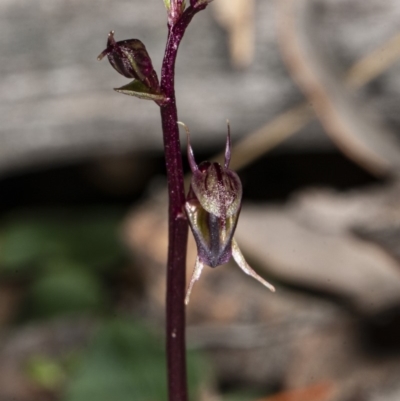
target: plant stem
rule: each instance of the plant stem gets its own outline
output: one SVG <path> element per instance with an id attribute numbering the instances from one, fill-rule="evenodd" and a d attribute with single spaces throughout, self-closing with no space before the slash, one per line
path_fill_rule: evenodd
<path id="1" fill-rule="evenodd" d="M 182 164 L 175 93 L 174 77 L 175 73 L 175 63 L 179 45 L 187 27 L 195 14 L 206 7 L 204 6 L 198 8 L 188 7 L 175 25 L 169 28 L 168 38 L 163 61 L 160 86 L 162 91 L 168 99 L 167 103 L 161 107 L 161 114 L 168 184 L 169 202 L 169 243 L 168 247 L 166 316 L 167 320 L 166 329 L 167 357 L 168 383 L 169 401 L 187 401 L 185 338 L 185 308 L 184 303 L 186 275 L 186 257 L 188 225 L 184 209 L 185 200 L 184 187 L 184 180 Z"/>

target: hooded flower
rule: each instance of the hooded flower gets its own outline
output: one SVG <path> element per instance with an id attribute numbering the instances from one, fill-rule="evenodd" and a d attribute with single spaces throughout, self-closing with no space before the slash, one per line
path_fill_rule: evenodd
<path id="1" fill-rule="evenodd" d="M 247 274 L 253 277 L 274 292 L 274 287 L 258 275 L 246 262 L 233 236 L 236 228 L 241 207 L 242 193 L 242 187 L 241 182 L 237 174 L 229 168 L 231 153 L 230 128 L 228 121 L 228 130 L 225 153 L 225 162 L 223 166 L 216 162 L 203 162 L 197 166 L 190 143 L 189 129 L 182 123 L 186 130 L 188 138 L 187 150 L 190 167 L 193 175 L 185 206 L 191 229 L 197 245 L 198 254 L 193 274 L 190 281 L 185 300 L 185 304 L 188 304 L 193 285 L 199 278 L 204 265 L 214 267 L 228 262 L 232 256 L 241 269 Z"/>

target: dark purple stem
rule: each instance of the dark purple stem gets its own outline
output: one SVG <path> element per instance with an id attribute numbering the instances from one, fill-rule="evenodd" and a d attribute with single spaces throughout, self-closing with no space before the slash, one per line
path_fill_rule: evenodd
<path id="1" fill-rule="evenodd" d="M 184 182 L 179 135 L 174 83 L 175 63 L 179 45 L 187 27 L 195 14 L 206 7 L 205 5 L 197 8 L 188 7 L 179 20 L 173 27 L 169 27 L 169 32 L 162 67 L 160 88 L 169 101 L 161 107 L 161 113 L 168 184 L 169 200 L 169 237 L 167 271 L 167 321 L 166 334 L 169 401 L 187 401 L 185 338 L 185 310 L 184 303 L 186 275 L 186 256 L 188 225 L 184 209 L 185 200 L 184 187 Z"/>

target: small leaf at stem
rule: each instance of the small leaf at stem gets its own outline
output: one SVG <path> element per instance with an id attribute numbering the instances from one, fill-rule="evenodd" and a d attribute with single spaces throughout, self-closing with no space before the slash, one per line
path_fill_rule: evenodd
<path id="1" fill-rule="evenodd" d="M 128 95 L 137 97 L 143 99 L 156 101 L 158 103 L 165 103 L 166 99 L 165 95 L 161 93 L 153 91 L 140 81 L 135 79 L 130 83 L 119 88 L 115 88 L 114 90 L 120 93 Z"/>

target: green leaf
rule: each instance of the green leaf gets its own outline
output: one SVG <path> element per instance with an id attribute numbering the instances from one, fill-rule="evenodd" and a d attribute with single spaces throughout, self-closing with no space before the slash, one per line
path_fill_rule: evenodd
<path id="1" fill-rule="evenodd" d="M 119 88 L 115 88 L 114 90 L 120 93 L 148 100 L 153 100 L 157 102 L 163 102 L 166 98 L 164 94 L 158 93 L 153 91 L 140 81 L 138 80 L 134 80 L 126 85 Z"/>
<path id="2" fill-rule="evenodd" d="M 1 242 L 0 263 L 6 269 L 3 269 L 9 272 L 27 267 L 38 260 L 41 256 L 43 252 L 43 248 L 45 244 L 46 230 L 42 224 L 37 224 L 36 222 L 22 221 L 16 221 L 6 227 L 2 234 Z"/>
<path id="3" fill-rule="evenodd" d="M 35 211 L 20 213 L 16 216 L 12 216 L 1 224 L 0 245 L 0 273 L 10 275 L 16 273 L 33 273 L 44 270 L 58 270 L 58 265 L 63 262 L 80 264 L 84 269 L 106 271 L 114 268 L 124 259 L 124 250 L 118 239 L 118 225 L 121 218 L 120 211 L 100 208 L 99 210 L 92 210 L 64 211 L 58 210 L 39 214 Z"/>
<path id="4" fill-rule="evenodd" d="M 34 316 L 45 317 L 49 317 L 67 313 L 100 310 L 104 303 L 105 292 L 99 279 L 92 273 L 85 271 L 81 266 L 71 266 L 67 269 L 59 271 L 53 271 L 40 277 L 33 282 L 29 294 L 29 306 L 32 310 Z"/>
<path id="5" fill-rule="evenodd" d="M 60 362 L 47 356 L 43 355 L 34 355 L 28 360 L 27 365 L 27 374 L 31 380 L 40 386 L 48 390 L 56 390 L 64 381 L 66 377 L 63 367 Z"/>
<path id="6" fill-rule="evenodd" d="M 167 394 L 165 356 L 161 341 L 153 336 L 145 327 L 131 321 L 120 319 L 115 319 L 105 323 L 95 337 L 82 364 L 78 369 L 67 390 L 64 401 L 108 401 L 112 400 L 125 401 L 139 400 L 144 401 L 167 401 Z M 188 359 L 189 375 L 189 388 L 194 396 L 209 370 L 204 364 L 203 360 L 196 355 L 191 354 Z"/>

